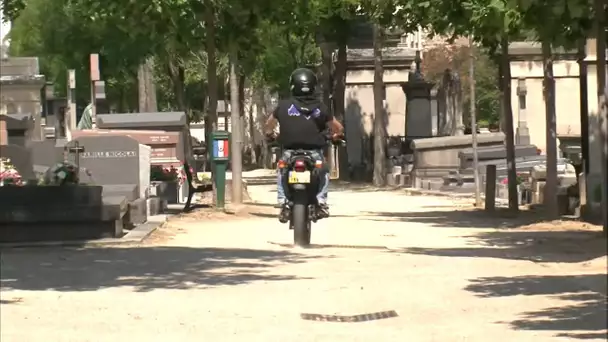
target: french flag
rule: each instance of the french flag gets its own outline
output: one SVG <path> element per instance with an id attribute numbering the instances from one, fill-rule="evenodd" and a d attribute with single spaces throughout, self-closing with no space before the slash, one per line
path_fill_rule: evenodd
<path id="1" fill-rule="evenodd" d="M 215 140 L 213 143 L 214 153 L 214 157 L 217 158 L 227 158 L 229 155 L 229 141 L 227 140 Z"/>

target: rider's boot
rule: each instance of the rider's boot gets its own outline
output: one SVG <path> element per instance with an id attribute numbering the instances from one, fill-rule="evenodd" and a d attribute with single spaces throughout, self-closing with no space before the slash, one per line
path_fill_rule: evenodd
<path id="1" fill-rule="evenodd" d="M 290 210 L 291 210 L 288 203 L 286 202 L 282 204 L 279 204 L 280 211 L 279 214 L 279 221 L 282 223 L 286 223 L 289 221 L 290 217 Z"/>
<path id="2" fill-rule="evenodd" d="M 326 218 L 330 216 L 329 212 L 329 208 L 327 204 L 325 203 L 319 203 L 317 209 L 317 218 L 320 219 Z"/>

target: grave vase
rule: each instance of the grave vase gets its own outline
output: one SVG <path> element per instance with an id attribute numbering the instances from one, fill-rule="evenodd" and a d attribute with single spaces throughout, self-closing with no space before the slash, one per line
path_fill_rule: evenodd
<path id="1" fill-rule="evenodd" d="M 169 204 L 174 204 L 178 203 L 179 183 L 176 181 L 161 181 L 159 182 L 154 182 L 156 186 L 156 193 L 158 197 L 165 201 Z"/>

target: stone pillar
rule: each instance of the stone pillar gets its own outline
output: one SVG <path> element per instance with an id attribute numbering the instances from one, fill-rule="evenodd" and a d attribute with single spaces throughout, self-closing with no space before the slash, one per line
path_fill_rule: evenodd
<path id="1" fill-rule="evenodd" d="M 519 78 L 518 81 L 517 91 L 518 99 L 518 122 L 516 130 L 516 145 L 530 145 L 530 140 L 529 131 L 527 125 L 526 100 L 527 91 L 525 78 Z"/>
<path id="2" fill-rule="evenodd" d="M 6 122 L 4 121 L 3 114 L 0 114 L 1 118 L 0 116 L 0 145 L 8 145 L 8 133 L 6 125 Z"/>

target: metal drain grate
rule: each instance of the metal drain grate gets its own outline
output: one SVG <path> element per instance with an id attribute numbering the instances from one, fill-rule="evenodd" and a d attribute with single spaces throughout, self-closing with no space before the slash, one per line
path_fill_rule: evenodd
<path id="1" fill-rule="evenodd" d="M 396 310 L 391 310 L 387 311 L 373 313 L 348 316 L 330 315 L 314 314 L 302 313 L 301 316 L 302 319 L 307 320 L 325 322 L 353 323 L 367 322 L 370 321 L 398 317 Z"/>
<path id="2" fill-rule="evenodd" d="M 390 249 L 386 246 L 359 245 L 335 244 L 312 244 L 305 248 L 316 249 L 326 248 L 347 249 L 358 249 L 381 250 L 386 250 Z M 293 244 L 279 243 L 270 241 L 267 243 L 271 244 L 276 245 L 287 248 L 293 248 L 294 246 Z"/>

